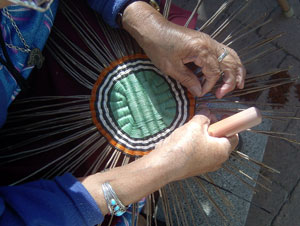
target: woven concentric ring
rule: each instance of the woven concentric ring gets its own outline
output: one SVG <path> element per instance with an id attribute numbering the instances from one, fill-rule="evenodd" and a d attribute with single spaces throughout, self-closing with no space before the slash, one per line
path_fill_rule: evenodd
<path id="1" fill-rule="evenodd" d="M 91 101 L 90 104 L 93 121 L 99 130 L 108 140 L 114 147 L 130 155 L 144 155 L 151 151 L 159 141 L 165 138 L 178 127 L 184 124 L 194 113 L 194 100 L 182 86 L 174 80 L 162 74 L 151 62 L 146 56 L 138 54 L 133 56 L 126 57 L 114 62 L 101 73 L 93 88 Z"/>

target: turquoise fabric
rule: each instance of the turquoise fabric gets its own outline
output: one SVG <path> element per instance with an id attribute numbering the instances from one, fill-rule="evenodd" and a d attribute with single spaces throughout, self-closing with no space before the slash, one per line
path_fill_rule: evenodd
<path id="1" fill-rule="evenodd" d="M 151 70 L 144 70 L 136 73 L 129 74 L 128 76 L 118 81 L 111 90 L 110 101 L 111 112 L 113 112 L 114 119 L 117 123 L 120 129 L 127 133 L 129 137 L 136 138 L 144 138 L 155 134 L 162 131 L 166 128 L 170 126 L 176 115 L 176 102 L 170 90 L 168 83 L 160 76 Z"/>

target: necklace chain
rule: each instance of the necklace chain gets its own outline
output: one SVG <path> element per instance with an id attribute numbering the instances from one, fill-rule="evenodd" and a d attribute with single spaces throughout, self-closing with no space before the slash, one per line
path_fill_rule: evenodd
<path id="1" fill-rule="evenodd" d="M 20 47 L 12 45 L 13 44 L 5 43 L 8 48 L 14 49 L 22 52 L 29 53 L 31 50 L 19 29 L 12 17 L 8 10 L 6 9 L 8 8 L 3 8 L 3 10 L 4 14 L 8 17 L 18 36 L 23 44 L 25 48 Z"/>

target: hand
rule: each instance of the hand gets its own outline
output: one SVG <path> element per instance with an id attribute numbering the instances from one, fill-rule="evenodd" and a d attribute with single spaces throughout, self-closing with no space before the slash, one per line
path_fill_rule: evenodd
<path id="1" fill-rule="evenodd" d="M 121 201 L 126 205 L 137 201 L 160 188 L 170 182 L 197 175 L 217 170 L 227 158 L 238 142 L 237 135 L 230 138 L 217 138 L 209 136 L 207 130 L 212 116 L 207 109 L 199 115 L 193 116 L 195 117 L 183 126 L 177 129 L 167 138 L 158 144 L 154 150 L 149 154 L 127 165 L 110 170 L 103 173 L 99 173 L 85 177 L 79 179 L 95 200 L 103 214 L 107 214 L 108 210 L 104 196 L 100 188 L 103 183 L 109 181 Z"/>
<path id="2" fill-rule="evenodd" d="M 209 172 L 214 171 L 221 167 L 222 163 L 225 162 L 238 143 L 238 136 L 236 135 L 229 138 L 217 138 L 209 136 L 208 131 L 207 133 L 211 118 L 213 117 L 208 110 L 204 110 L 200 115 L 197 115 L 185 125 L 177 129 L 167 138 L 156 146 L 155 150 L 149 154 L 159 156 L 157 162 L 159 162 L 166 167 L 171 181 L 185 178 Z"/>
<path id="3" fill-rule="evenodd" d="M 4 8 L 10 5 L 12 5 L 14 4 L 6 0 L 0 0 L 0 9 Z"/>
<path id="4" fill-rule="evenodd" d="M 190 92 L 197 96 L 202 96 L 211 90 L 219 79 L 222 72 L 224 72 L 223 83 L 221 87 L 217 89 L 216 94 L 217 98 L 221 98 L 227 93 L 233 90 L 236 86 L 241 89 L 244 87 L 245 73 L 245 69 L 235 51 L 212 39 L 206 34 L 189 29 L 172 23 L 163 18 L 164 17 L 147 4 L 143 2 L 134 2 L 125 9 L 122 22 L 125 29 L 134 37 L 144 50 L 147 55 L 158 68 L 164 73 L 172 77 L 188 88 Z M 192 62 L 201 68 L 205 78 L 205 82 L 201 85 L 198 79 L 190 69 L 185 64 Z M 219 63 L 218 58 L 224 50 L 223 48 L 227 49 L 228 55 Z"/>

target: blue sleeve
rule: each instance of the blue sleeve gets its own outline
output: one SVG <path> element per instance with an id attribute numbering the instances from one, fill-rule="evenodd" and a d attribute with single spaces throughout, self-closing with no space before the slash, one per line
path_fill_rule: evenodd
<path id="1" fill-rule="evenodd" d="M 0 128 L 2 127 L 6 119 L 7 115 L 7 103 L 9 102 L 8 99 L 7 94 L 1 81 L 0 79 Z"/>
<path id="2" fill-rule="evenodd" d="M 88 2 L 91 7 L 92 8 L 100 14 L 105 21 L 107 23 L 111 26 L 114 27 L 118 27 L 117 23 L 116 22 L 117 15 L 123 8 L 129 0 L 88 0 Z"/>
<path id="3" fill-rule="evenodd" d="M 19 226 L 20 225 L 41 226 L 39 225 L 48 226 L 69 226 L 82 226 L 86 225 L 93 226 L 102 222 L 103 220 L 103 216 L 95 201 L 81 183 L 74 178 L 71 174 L 66 174 L 60 177 L 57 177 L 53 180 L 40 180 L 17 186 L 10 186 L 0 187 L 0 226 L 9 225 Z"/>

